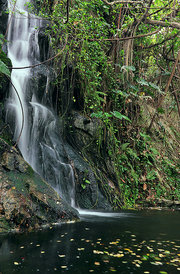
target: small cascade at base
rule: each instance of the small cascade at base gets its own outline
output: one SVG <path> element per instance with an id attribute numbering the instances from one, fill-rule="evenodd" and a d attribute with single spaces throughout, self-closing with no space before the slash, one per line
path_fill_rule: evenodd
<path id="1" fill-rule="evenodd" d="M 20 139 L 18 145 L 23 157 L 33 168 L 40 175 L 58 192 L 63 199 L 73 206 L 75 205 L 74 176 L 73 170 L 70 164 L 63 145 L 63 141 L 61 137 L 57 122 L 57 118 L 54 112 L 52 104 L 49 98 L 49 72 L 47 68 L 42 65 L 34 69 L 29 68 L 25 69 L 12 69 L 11 79 L 12 83 L 6 105 L 6 120 L 10 125 L 14 132 L 15 142 L 20 134 L 23 122 L 24 123 Z M 9 15 L 8 40 L 8 56 L 11 60 L 13 68 L 24 67 L 29 67 L 40 62 L 40 51 L 38 41 L 38 30 L 43 26 L 43 20 L 33 14 L 29 14 L 26 8 L 31 1 L 21 0 L 14 1 L 8 0 Z M 46 83 L 42 98 L 39 100 L 39 88 L 36 83 L 37 75 L 41 69 L 46 73 Z M 16 94 L 15 89 L 17 90 L 20 100 Z M 22 103 L 21 107 L 20 99 Z"/>

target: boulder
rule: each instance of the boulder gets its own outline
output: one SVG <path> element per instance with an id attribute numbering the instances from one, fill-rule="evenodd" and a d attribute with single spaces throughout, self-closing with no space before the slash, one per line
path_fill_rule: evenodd
<path id="1" fill-rule="evenodd" d="M 31 168 L 23 159 L 15 148 L 10 147 L 4 140 L 0 139 L 0 232 L 7 232 L 12 230 L 21 231 L 30 230 L 41 227 L 45 225 L 51 225 L 52 223 L 72 221 L 78 220 L 78 213 L 65 202 L 63 200 L 52 187 L 48 184 L 37 174 Z"/>

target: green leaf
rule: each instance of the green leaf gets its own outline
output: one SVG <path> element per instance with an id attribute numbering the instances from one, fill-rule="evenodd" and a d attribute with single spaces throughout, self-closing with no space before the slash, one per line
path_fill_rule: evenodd
<path id="1" fill-rule="evenodd" d="M 161 107 L 160 107 L 157 109 L 158 113 L 163 114 L 165 113 L 165 110 Z"/>
<path id="2" fill-rule="evenodd" d="M 135 71 L 137 69 L 133 66 L 122 66 L 121 68 L 121 72 L 122 70 L 131 71 Z"/>
<path id="3" fill-rule="evenodd" d="M 149 83 L 145 80 L 142 78 L 135 80 L 141 85 L 145 86 L 149 86 Z"/>
<path id="4" fill-rule="evenodd" d="M 115 111 L 111 112 L 113 116 L 121 120 L 124 119 L 130 122 L 132 121 L 127 117 L 128 116 L 123 115 L 119 112 L 118 111 Z"/>
<path id="5" fill-rule="evenodd" d="M 10 77 L 10 72 L 8 68 L 5 64 L 5 63 L 0 60 L 0 73 L 2 73 Z"/>
<path id="6" fill-rule="evenodd" d="M 121 145 L 121 150 L 124 150 L 122 151 L 126 150 L 126 149 L 129 145 L 131 143 L 125 143 Z"/>
<path id="7" fill-rule="evenodd" d="M 140 136 L 144 138 L 145 141 L 150 141 L 151 139 L 152 138 L 148 135 L 146 134 L 144 134 L 140 132 Z"/>
<path id="8" fill-rule="evenodd" d="M 102 118 L 103 117 L 103 113 L 104 112 L 100 111 L 96 113 L 92 113 L 91 116 L 92 118 L 96 117 L 94 118 Z"/>
<path id="9" fill-rule="evenodd" d="M 149 86 L 159 91 L 160 93 L 161 91 L 162 90 L 158 87 L 160 86 L 158 86 L 153 83 L 149 82 Z"/>

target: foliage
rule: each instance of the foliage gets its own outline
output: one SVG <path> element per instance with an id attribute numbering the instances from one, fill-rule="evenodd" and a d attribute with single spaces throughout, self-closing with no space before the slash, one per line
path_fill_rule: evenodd
<path id="1" fill-rule="evenodd" d="M 2 50 L 2 46 L 4 42 L 4 38 L 2 34 L 0 34 L 0 75 L 3 74 L 4 74 L 9 77 L 10 77 L 10 72 L 7 66 L 8 60 L 8 59 L 6 55 Z"/>
<path id="2" fill-rule="evenodd" d="M 179 31 L 180 27 L 179 18 L 178 1 L 145 1 L 141 4 L 137 3 L 127 4 L 110 4 L 106 1 L 100 0 L 67 1 L 63 0 L 50 3 L 48 0 L 39 0 L 38 14 L 48 19 L 49 23 L 47 33 L 51 38 L 51 45 L 55 52 L 59 52 L 67 40 L 66 47 L 60 58 L 55 61 L 55 67 L 58 74 L 56 85 L 60 91 L 63 82 L 67 77 L 66 68 L 70 68 L 69 90 L 71 90 L 71 103 L 75 109 L 79 108 L 92 118 L 100 120 L 100 131 L 97 143 L 99 155 L 104 155 L 104 151 L 114 164 L 113 167 L 117 177 L 116 188 L 124 194 L 124 204 L 131 207 L 137 199 L 165 195 L 169 197 L 172 193 L 160 183 L 160 177 L 164 175 L 171 189 L 176 188 L 176 181 L 179 174 L 176 167 L 167 159 L 160 159 L 153 143 L 153 138 L 146 132 L 146 128 L 140 128 L 139 119 L 141 112 L 139 101 L 150 99 L 154 107 L 164 94 L 165 88 L 179 49 Z M 169 91 L 178 90 L 178 77 L 174 77 Z M 159 106 L 158 113 L 162 114 L 166 111 Z M 140 38 L 134 39 L 126 39 L 133 36 Z M 59 100 L 63 100 L 62 93 Z M 82 186 L 86 188 L 86 183 Z M 61 110 L 60 115 L 64 114 Z"/>

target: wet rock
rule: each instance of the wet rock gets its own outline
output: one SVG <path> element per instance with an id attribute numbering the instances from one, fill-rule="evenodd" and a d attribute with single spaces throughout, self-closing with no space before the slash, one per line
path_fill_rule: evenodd
<path id="1" fill-rule="evenodd" d="M 107 154 L 106 148 L 104 145 L 104 149 L 99 147 L 98 143 L 100 126 L 100 121 L 97 119 L 91 119 L 87 117 L 83 116 L 83 114 L 77 111 L 73 111 L 71 119 L 67 120 L 67 131 L 66 138 L 71 146 L 74 148 L 74 152 L 69 146 L 65 145 L 65 149 L 69 157 L 73 163 L 75 176 L 76 188 L 76 202 L 78 207 L 89 209 L 102 209 L 109 210 L 113 208 L 122 208 L 121 196 L 117 183 L 116 176 L 114 170 L 114 165 L 112 161 Z M 75 153 L 79 151 L 79 154 Z"/>
<path id="2" fill-rule="evenodd" d="M 92 120 L 83 116 L 78 113 L 74 113 L 74 127 L 83 131 L 87 134 L 91 134 L 89 135 L 94 136 L 97 134 L 99 126 L 99 124 L 97 120 Z"/>
<path id="3" fill-rule="evenodd" d="M 71 165 L 73 168 L 74 173 L 75 177 L 75 194 L 76 206 L 85 209 L 111 210 L 112 209 L 111 205 L 108 200 L 106 195 L 101 188 L 100 185 L 101 184 L 97 177 L 96 177 L 94 172 L 90 166 L 88 162 L 87 162 L 77 153 L 66 143 L 64 147 L 69 157 Z"/>
<path id="4" fill-rule="evenodd" d="M 174 200 L 170 200 L 162 198 L 156 198 L 154 199 L 143 200 L 136 203 L 137 207 L 138 208 L 142 208 L 159 209 L 165 209 L 180 210 L 180 201 Z"/>
<path id="5" fill-rule="evenodd" d="M 49 186 L 39 175 L 34 172 L 18 153 L 15 149 L 13 150 L 7 143 L 0 139 L 0 232 L 4 232 L 12 230 L 18 230 L 22 231 L 27 230 L 31 230 L 46 225 L 57 222 L 61 222 L 78 219 L 78 213 L 59 197 L 56 191 Z"/>
<path id="6" fill-rule="evenodd" d="M 10 152 L 7 151 L 3 153 L 1 161 L 1 164 L 5 169 L 10 170 L 14 170 L 16 169 L 23 173 L 25 173 L 27 171 L 28 167 L 28 165 L 21 156 L 16 153 L 13 152 L 13 150 Z"/>

